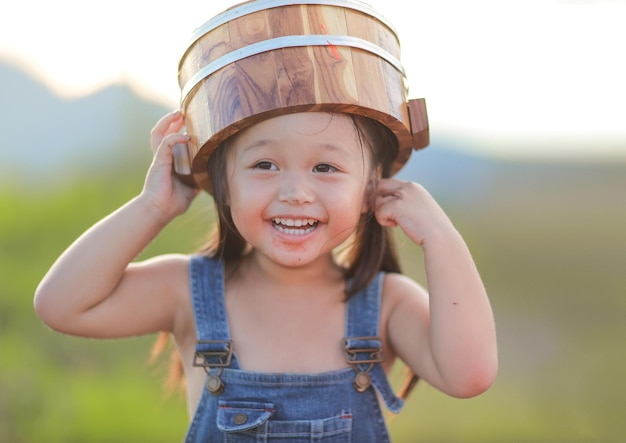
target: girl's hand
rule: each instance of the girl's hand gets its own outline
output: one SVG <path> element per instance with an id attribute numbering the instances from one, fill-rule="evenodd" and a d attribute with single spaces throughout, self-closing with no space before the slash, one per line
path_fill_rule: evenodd
<path id="1" fill-rule="evenodd" d="M 421 246 L 429 235 L 448 230 L 456 231 L 446 214 L 428 192 L 420 184 L 402 181 L 395 179 L 379 179 L 377 186 L 377 193 L 375 213 L 377 220 L 382 226 L 391 227 L 399 226 L 412 241 Z"/>
<path id="2" fill-rule="evenodd" d="M 154 155 L 152 163 L 147 174 L 141 198 L 144 198 L 163 213 L 166 219 L 170 219 L 185 212 L 199 191 L 184 184 L 176 178 L 173 172 L 173 155 L 172 150 L 175 145 L 188 142 L 188 135 L 179 133 L 184 125 L 184 121 L 180 111 L 174 111 L 161 118 L 151 131 L 151 145 Z"/>

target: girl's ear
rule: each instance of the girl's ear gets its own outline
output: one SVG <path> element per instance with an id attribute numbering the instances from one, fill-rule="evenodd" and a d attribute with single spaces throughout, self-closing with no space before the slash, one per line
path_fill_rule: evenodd
<path id="1" fill-rule="evenodd" d="M 374 211 L 376 206 L 377 186 L 378 181 L 382 176 L 382 168 L 377 166 L 376 170 L 373 170 L 368 181 L 364 194 L 361 213 L 363 214 Z"/>

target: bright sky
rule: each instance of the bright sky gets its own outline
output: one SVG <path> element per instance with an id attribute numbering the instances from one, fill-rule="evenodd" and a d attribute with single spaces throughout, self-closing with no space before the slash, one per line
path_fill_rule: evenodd
<path id="1" fill-rule="evenodd" d="M 605 153 L 626 153 L 626 0 L 368 0 L 395 25 L 402 43 L 402 61 L 407 72 L 411 98 L 426 97 L 432 131 L 453 134 L 470 148 L 497 154 L 599 155 Z M 0 16 L 0 57 L 12 61 L 34 73 L 59 95 L 73 97 L 88 94 L 110 82 L 129 82 L 145 95 L 177 107 L 179 94 L 175 70 L 192 31 L 217 13 L 239 2 L 235 0 L 204 0 L 146 1 L 22 0 L 3 7 Z M 561 144 L 545 145 L 556 140 L 566 140 Z"/>

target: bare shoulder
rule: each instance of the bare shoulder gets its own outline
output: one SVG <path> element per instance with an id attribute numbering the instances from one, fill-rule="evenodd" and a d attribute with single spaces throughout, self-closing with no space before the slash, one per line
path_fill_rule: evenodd
<path id="1" fill-rule="evenodd" d="M 172 282 L 172 279 L 187 279 L 190 256 L 182 254 L 164 254 L 147 259 L 143 261 L 131 263 L 129 266 L 129 271 L 149 274 L 153 274 L 152 277 L 158 280 L 162 280 L 168 282 Z"/>
<path id="2" fill-rule="evenodd" d="M 140 310 L 131 309 L 133 318 L 132 326 L 124 327 L 120 325 L 120 334 L 125 335 L 130 335 L 164 331 L 175 332 L 187 318 L 190 304 L 189 295 L 190 289 L 188 271 L 190 257 L 182 254 L 166 254 L 129 264 L 126 270 L 124 277 L 116 289 L 116 297 L 111 297 L 110 306 L 112 312 L 122 312 L 130 308 L 142 306 Z"/>
<path id="3" fill-rule="evenodd" d="M 396 273 L 387 273 L 383 285 L 381 326 L 384 328 L 387 345 L 392 353 L 407 363 L 407 351 L 427 339 L 428 329 L 430 322 L 429 297 L 426 289 L 414 280 L 404 275 Z"/>
<path id="4" fill-rule="evenodd" d="M 140 280 L 150 281 L 150 285 L 153 289 L 153 300 L 161 299 L 164 306 L 170 306 L 169 310 L 172 314 L 167 330 L 173 334 L 179 346 L 184 346 L 194 334 L 193 312 L 191 302 L 191 289 L 189 275 L 189 269 L 191 256 L 182 254 L 164 254 L 139 262 L 130 265 L 128 272 L 141 274 Z"/>
<path id="5" fill-rule="evenodd" d="M 428 303 L 428 294 L 425 288 L 411 278 L 399 273 L 386 273 L 383 284 L 383 308 L 389 313 L 400 307 L 413 304 L 419 304 Z"/>
<path id="6" fill-rule="evenodd" d="M 190 288 L 189 279 L 189 268 L 190 256 L 181 254 L 164 254 L 139 262 L 132 263 L 127 270 L 127 276 L 133 279 L 135 278 L 148 288 L 153 298 L 166 298 L 170 300 L 170 305 L 174 304 L 178 306 L 182 305 L 186 305 L 189 299 Z"/>

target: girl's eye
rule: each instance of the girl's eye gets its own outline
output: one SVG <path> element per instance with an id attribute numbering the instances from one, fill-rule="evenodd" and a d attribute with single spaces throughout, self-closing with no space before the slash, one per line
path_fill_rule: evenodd
<path id="1" fill-rule="evenodd" d="M 259 161 L 255 166 L 255 168 L 259 169 L 268 170 L 272 170 L 276 169 L 276 167 L 272 162 L 266 161 Z"/>
<path id="2" fill-rule="evenodd" d="M 316 172 L 325 173 L 333 172 L 337 170 L 338 169 L 333 166 L 328 164 L 319 164 L 314 167 L 314 171 Z"/>

